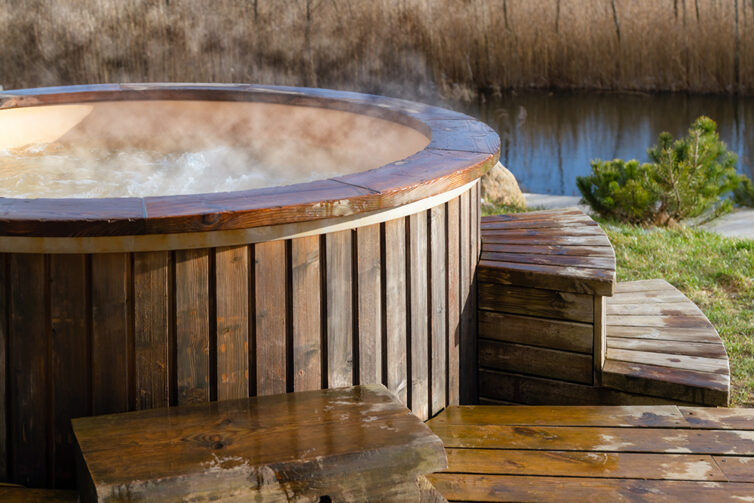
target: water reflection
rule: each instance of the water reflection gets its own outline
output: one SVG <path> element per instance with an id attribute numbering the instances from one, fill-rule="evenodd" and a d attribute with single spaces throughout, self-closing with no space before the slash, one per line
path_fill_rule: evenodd
<path id="1" fill-rule="evenodd" d="M 642 94 L 517 92 L 466 105 L 463 111 L 479 118 L 498 130 L 501 137 L 501 162 L 512 170 L 524 190 L 530 192 L 556 194 L 577 195 L 576 176 L 589 173 L 591 159 L 636 158 L 647 161 L 646 149 L 655 142 L 660 131 L 668 131 L 677 136 L 686 133 L 692 121 L 701 114 L 708 115 L 718 123 L 721 138 L 739 155 L 739 171 L 754 177 L 754 127 L 746 128 L 747 124 L 754 124 L 754 98 L 673 94 L 646 95 Z"/>

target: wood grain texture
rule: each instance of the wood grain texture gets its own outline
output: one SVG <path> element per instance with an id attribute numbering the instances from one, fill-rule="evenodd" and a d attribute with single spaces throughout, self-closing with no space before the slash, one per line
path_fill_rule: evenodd
<path id="1" fill-rule="evenodd" d="M 254 245 L 255 289 L 256 316 L 255 331 L 256 395 L 268 395 L 286 392 L 287 361 L 286 352 L 286 283 L 285 241 L 274 241 Z"/>
<path id="2" fill-rule="evenodd" d="M 8 394 L 7 394 L 9 375 L 8 349 L 9 335 L 9 290 L 10 286 L 9 267 L 9 255 L 0 253 L 0 376 L 3 376 L 5 385 L 0 385 L 0 480 L 9 481 L 8 473 L 9 461 L 8 456 L 9 452 L 8 423 Z"/>
<path id="3" fill-rule="evenodd" d="M 175 266 L 176 342 L 177 350 L 176 363 L 177 385 L 177 404 L 199 403 L 210 400 L 210 335 L 209 250 L 204 249 L 182 250 L 175 252 Z"/>
<path id="4" fill-rule="evenodd" d="M 406 403 L 408 395 L 408 374 L 406 354 L 407 348 L 407 313 L 406 228 L 406 224 L 404 219 L 386 222 L 384 226 L 385 240 L 384 250 L 385 260 L 385 315 L 386 345 L 385 352 L 387 360 L 386 365 L 387 388 L 399 398 L 402 402 Z"/>
<path id="5" fill-rule="evenodd" d="M 381 276 L 381 237 L 379 224 L 356 229 L 357 249 L 358 321 L 358 338 L 359 384 L 377 384 L 382 382 L 382 304 L 381 291 L 382 287 Z"/>
<path id="6" fill-rule="evenodd" d="M 479 309 L 510 313 L 573 321 L 592 324 L 594 313 L 593 297 L 589 295 L 571 293 L 554 290 L 548 290 L 480 282 L 479 287 Z"/>
<path id="7" fill-rule="evenodd" d="M 478 314 L 479 318 L 479 336 L 483 338 L 562 350 L 588 354 L 592 354 L 593 328 L 591 324 L 548 319 L 480 310 Z"/>
<path id="8" fill-rule="evenodd" d="M 446 390 L 448 386 L 448 328 L 447 319 L 448 313 L 447 290 L 448 284 L 447 262 L 446 207 L 443 205 L 429 210 L 429 229 L 430 263 L 429 267 L 430 309 L 430 332 L 431 342 L 430 346 L 431 356 L 430 364 L 431 370 L 431 391 L 430 416 L 437 414 L 447 405 L 447 399 Z"/>
<path id="9" fill-rule="evenodd" d="M 326 280 L 327 310 L 326 317 L 327 339 L 327 381 L 328 387 L 338 387 L 349 386 L 353 384 L 353 298 L 352 231 L 339 231 L 341 232 L 327 234 L 325 238 L 326 248 L 327 275 Z"/>
<path id="10" fill-rule="evenodd" d="M 467 404 L 475 403 L 477 396 L 476 376 L 477 362 L 477 335 L 473 328 L 473 316 L 472 311 L 474 307 L 471 297 L 472 283 L 473 279 L 470 275 L 472 268 L 472 258 L 470 208 L 470 195 L 467 191 L 459 197 L 460 230 L 459 237 L 460 250 L 459 259 L 461 270 L 459 282 L 461 286 L 460 295 L 460 322 L 461 326 L 460 341 L 460 404 Z"/>
<path id="11" fill-rule="evenodd" d="M 455 199 L 448 202 L 446 206 L 447 212 L 447 264 L 448 278 L 447 293 L 448 297 L 447 312 L 448 336 L 447 352 L 448 372 L 448 404 L 455 405 L 460 404 L 460 381 L 461 309 L 460 254 L 460 225 L 459 200 Z"/>
<path id="12" fill-rule="evenodd" d="M 602 296 L 594 296 L 594 320 L 593 328 L 594 332 L 593 349 L 593 368 L 594 382 L 599 385 L 602 383 L 602 373 L 605 362 L 607 349 L 606 334 L 606 312 L 607 298 Z"/>
<path id="13" fill-rule="evenodd" d="M 170 276 L 171 258 L 169 252 L 134 253 L 134 337 L 136 408 L 141 409 L 169 406 L 170 401 L 170 358 L 169 354 L 170 314 Z"/>
<path id="14" fill-rule="evenodd" d="M 322 385 L 321 362 L 321 307 L 320 296 L 321 288 L 320 245 L 318 236 L 313 236 L 291 240 L 291 277 L 292 289 L 291 296 L 293 356 L 293 391 L 306 391 L 319 389 Z"/>
<path id="15" fill-rule="evenodd" d="M 429 255 L 427 217 L 426 211 L 409 216 L 409 257 L 410 291 L 409 305 L 410 313 L 410 338 L 411 386 L 409 396 L 410 409 L 421 419 L 426 420 L 429 416 L 429 396 L 430 376 L 429 349 L 430 339 L 429 335 L 430 323 L 429 316 L 428 263 Z"/>
<path id="16" fill-rule="evenodd" d="M 93 414 L 100 414 L 129 411 L 129 347 L 132 343 L 129 322 L 130 315 L 129 296 L 131 272 L 130 256 L 126 254 L 105 254 L 91 256 L 92 306 L 92 386 Z"/>
<path id="17" fill-rule="evenodd" d="M 7 503 L 74 503 L 79 501 L 77 491 L 67 490 L 37 489 L 33 489 L 17 487 L 6 487 L 0 486 L 0 501 Z"/>
<path id="18" fill-rule="evenodd" d="M 217 248 L 215 257 L 216 313 L 216 342 L 217 400 L 249 397 L 249 362 L 248 358 L 249 344 L 249 251 L 247 246 Z"/>

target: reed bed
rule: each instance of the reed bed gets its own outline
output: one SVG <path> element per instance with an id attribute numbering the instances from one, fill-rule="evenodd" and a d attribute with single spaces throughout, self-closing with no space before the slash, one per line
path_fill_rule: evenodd
<path id="1" fill-rule="evenodd" d="M 510 88 L 577 88 L 643 91 L 685 91 L 711 93 L 754 94 L 754 0 L 165 0 L 0 0 L 0 85 L 10 88 L 101 82 L 170 81 L 253 82 L 345 88 L 413 97 L 440 96 L 459 98 Z"/>

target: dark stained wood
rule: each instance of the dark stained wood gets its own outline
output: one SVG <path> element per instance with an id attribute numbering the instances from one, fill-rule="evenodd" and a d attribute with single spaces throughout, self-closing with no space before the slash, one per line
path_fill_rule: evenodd
<path id="1" fill-rule="evenodd" d="M 319 236 L 297 238 L 291 241 L 291 280 L 292 284 L 291 301 L 293 341 L 293 391 L 306 391 L 320 389 L 322 384 L 321 365 L 321 313 L 320 294 L 321 290 L 320 247 Z"/>
<path id="2" fill-rule="evenodd" d="M 48 481 L 48 468 L 42 453 L 46 453 L 48 436 L 48 397 L 47 380 L 48 366 L 47 353 L 49 344 L 45 322 L 45 256 L 36 254 L 21 255 L 15 254 L 10 256 L 9 294 L 10 298 L 9 343 L 11 357 L 9 361 L 10 399 L 13 405 L 9 411 L 11 454 L 10 462 L 13 482 L 32 487 L 43 487 Z"/>
<path id="3" fill-rule="evenodd" d="M 670 339 L 661 340 L 655 339 L 645 339 L 617 337 L 609 337 L 608 344 L 611 348 L 622 349 L 644 352 L 651 352 L 683 355 L 722 359 L 727 358 L 727 354 L 723 346 L 716 342 L 701 342 L 677 341 Z"/>
<path id="4" fill-rule="evenodd" d="M 459 249 L 460 229 L 459 198 L 447 202 L 447 262 L 448 278 L 447 293 L 448 297 L 447 312 L 448 334 L 447 354 L 448 370 L 448 404 L 458 405 L 460 398 L 460 346 L 461 342 L 460 311 L 460 262 Z"/>
<path id="5" fill-rule="evenodd" d="M 408 383 L 406 351 L 407 351 L 406 270 L 406 228 L 405 219 L 396 219 L 384 223 L 385 241 L 384 249 L 385 261 L 385 317 L 386 345 L 385 352 L 387 360 L 386 365 L 386 385 L 391 392 L 397 395 L 402 402 L 406 403 L 408 391 L 407 387 Z"/>
<path id="6" fill-rule="evenodd" d="M 616 294 L 633 293 L 641 293 L 661 291 L 679 293 L 678 290 L 665 280 L 663 279 L 652 279 L 648 280 L 639 280 L 627 282 L 622 282 L 618 285 L 616 285 Z"/>
<path id="7" fill-rule="evenodd" d="M 611 303 L 608 307 L 607 313 L 611 315 L 619 315 L 623 316 L 636 315 L 645 316 L 649 315 L 660 316 L 686 316 L 703 315 L 698 307 L 689 301 L 684 302 L 660 303 Z"/>
<path id="8" fill-rule="evenodd" d="M 551 290 L 537 289 L 484 282 L 479 282 L 479 308 L 483 309 L 517 314 L 530 315 L 588 323 L 593 323 L 593 302 L 592 297 L 588 295 Z"/>
<path id="9" fill-rule="evenodd" d="M 430 313 L 431 387 L 430 417 L 438 413 L 447 405 L 447 397 L 446 393 L 448 373 L 448 331 L 447 318 L 448 314 L 447 287 L 448 276 L 446 266 L 448 246 L 446 232 L 446 208 L 444 204 L 429 210 L 429 232 L 430 258 L 429 273 L 430 303 L 431 309 Z"/>
<path id="10" fill-rule="evenodd" d="M 592 384 L 592 378 L 593 372 L 591 355 L 556 350 L 484 339 L 479 340 L 479 367 L 484 368 L 519 373 L 587 384 Z"/>
<path id="11" fill-rule="evenodd" d="M 483 338 L 562 350 L 588 354 L 592 354 L 593 328 L 591 324 L 541 318 L 480 310 L 479 314 L 479 336 Z"/>
<path id="12" fill-rule="evenodd" d="M 716 332 L 712 332 L 708 329 L 693 329 L 658 327 L 610 326 L 608 334 L 611 339 L 619 337 L 624 338 L 655 340 L 690 341 L 691 342 L 710 342 L 717 343 L 720 339 Z"/>
<path id="13" fill-rule="evenodd" d="M 733 482 L 754 482 L 754 469 L 752 469 L 752 464 L 754 464 L 754 458 L 748 457 L 741 457 L 733 456 L 721 457 L 717 456 L 713 458 L 724 474 L 728 481 Z"/>
<path id="14" fill-rule="evenodd" d="M 0 375 L 4 377 L 4 382 L 8 383 L 9 377 L 8 371 L 9 367 L 7 348 L 9 339 L 9 311 L 8 307 L 10 278 L 8 272 L 9 256 L 5 254 L 0 254 Z M 9 480 L 8 475 L 8 448 L 9 444 L 8 431 L 8 410 L 7 406 L 8 402 L 7 388 L 7 384 L 4 386 L 0 385 L 0 480 Z"/>
<path id="15" fill-rule="evenodd" d="M 564 266 L 581 267 L 614 270 L 615 266 L 615 260 L 610 257 L 584 257 L 561 255 L 553 255 L 495 252 L 483 252 L 481 256 L 482 260 L 493 262 L 500 262 Z"/>
<path id="16" fill-rule="evenodd" d="M 377 384 L 382 382 L 382 337 L 381 260 L 380 253 L 381 247 L 380 224 L 370 225 L 356 229 L 357 249 L 358 320 L 358 342 L 359 384 Z"/>
<path id="17" fill-rule="evenodd" d="M 20 487 L 4 486 L 0 486 L 0 501 L 7 503 L 66 503 L 64 502 L 74 503 L 78 501 L 78 495 L 77 491 L 65 490 L 37 489 L 32 489 Z"/>
<path id="18" fill-rule="evenodd" d="M 130 255 L 126 254 L 99 254 L 91 256 L 92 306 L 92 385 L 93 414 L 104 414 L 129 410 L 129 347 L 131 346 L 129 320 L 129 283 L 131 275 Z"/>
<path id="19" fill-rule="evenodd" d="M 475 307 L 472 302 L 471 295 L 473 278 L 471 276 L 472 266 L 470 195 L 468 191 L 459 197 L 460 230 L 459 237 L 460 251 L 459 260 L 461 269 L 460 280 L 461 289 L 460 302 L 461 315 L 460 352 L 460 404 L 474 404 L 478 396 L 476 383 L 477 379 L 476 372 L 478 367 L 477 362 L 477 334 L 474 329 L 472 311 Z"/>
<path id="20" fill-rule="evenodd" d="M 410 326 L 411 384 L 409 400 L 411 409 L 420 419 L 425 420 L 429 417 L 429 389 L 430 383 L 429 366 L 429 346 L 430 342 L 429 333 L 430 325 L 429 313 L 428 268 L 429 253 L 428 238 L 428 220 L 426 211 L 409 216 L 409 248 L 410 296 L 409 302 L 410 316 Z"/>
<path id="21" fill-rule="evenodd" d="M 607 349 L 606 336 L 606 310 L 607 298 L 602 296 L 594 296 L 594 323 L 593 328 L 594 332 L 593 347 L 593 377 L 595 385 L 602 385 L 602 371 L 605 362 Z"/>
<path id="22" fill-rule="evenodd" d="M 176 316 L 176 349 L 177 398 L 178 404 L 197 403 L 210 400 L 210 365 L 209 274 L 209 250 L 204 249 L 182 250 L 175 252 L 176 283 L 175 290 Z"/>
<path id="23" fill-rule="evenodd" d="M 215 257 L 216 313 L 216 342 L 217 400 L 249 397 L 249 362 L 248 358 L 249 338 L 249 270 L 248 246 L 217 248 Z"/>
<path id="24" fill-rule="evenodd" d="M 493 261 L 482 259 L 479 263 L 479 281 L 526 286 L 534 288 L 547 288 L 560 291 L 608 296 L 612 295 L 612 289 L 615 282 L 615 274 L 613 270 L 604 269 L 505 262 Z"/>
<path id="25" fill-rule="evenodd" d="M 168 406 L 170 402 L 169 381 L 170 370 L 169 343 L 169 312 L 170 308 L 169 289 L 170 252 L 134 253 L 134 338 L 136 405 L 138 409 Z"/>
<path id="26" fill-rule="evenodd" d="M 255 351 L 256 371 L 256 395 L 268 395 L 286 392 L 287 361 L 286 354 L 286 289 L 285 284 L 286 266 L 284 241 L 273 241 L 254 245 L 255 289 L 256 317 L 255 321 L 256 345 Z"/>
<path id="27" fill-rule="evenodd" d="M 69 418 L 89 415 L 89 378 L 87 368 L 88 353 L 87 312 L 86 297 L 76 293 L 86 291 L 87 275 L 86 255 L 53 255 L 49 257 L 51 342 L 52 366 L 52 408 L 54 416 L 53 432 L 54 444 L 54 485 L 58 488 L 64 487 L 73 488 L 75 460 L 73 454 L 76 446 Z"/>
<path id="28" fill-rule="evenodd" d="M 563 256 L 604 257 L 615 257 L 614 252 L 611 246 L 588 246 L 548 245 L 503 244 L 486 243 L 482 242 L 482 251 L 508 253 L 515 253 L 537 255 Z"/>
<path id="29" fill-rule="evenodd" d="M 584 236 L 570 235 L 566 234 L 562 235 L 553 233 L 532 235 L 511 235 L 498 233 L 489 236 L 485 233 L 483 238 L 486 243 L 495 244 L 545 245 L 578 246 L 606 246 L 605 238 L 599 235 L 588 235 Z"/>
<path id="30" fill-rule="evenodd" d="M 81 486 L 92 488 L 82 494 L 82 501 L 108 501 L 119 494 L 120 488 L 127 486 L 130 499 L 146 497 L 167 500 L 213 499 L 230 495 L 243 500 L 289 500 L 292 494 L 303 502 L 328 496 L 334 501 L 362 501 L 376 496 L 379 501 L 420 501 L 420 492 L 416 477 L 447 467 L 447 462 L 440 439 L 380 384 L 228 401 L 94 418 L 81 418 L 73 422 L 86 467 L 81 474 Z"/>
<path id="31" fill-rule="evenodd" d="M 751 409 L 694 407 L 679 407 L 680 411 L 691 427 L 698 428 L 732 429 L 745 430 L 754 430 L 754 420 Z"/>
<path id="32" fill-rule="evenodd" d="M 353 330 L 352 289 L 353 285 L 352 272 L 352 232 L 348 230 L 327 234 L 325 238 L 326 246 L 327 276 L 326 280 L 327 312 L 326 322 L 327 330 L 327 381 L 328 387 L 339 387 L 348 386 L 353 383 Z"/>

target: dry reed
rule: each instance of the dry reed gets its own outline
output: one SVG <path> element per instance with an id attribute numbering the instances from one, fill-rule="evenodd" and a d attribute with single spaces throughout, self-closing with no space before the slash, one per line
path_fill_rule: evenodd
<path id="1" fill-rule="evenodd" d="M 9 88 L 101 82 L 160 81 L 254 82 L 345 88 L 415 97 L 439 94 L 461 98 L 479 90 L 538 87 L 754 94 L 754 0 L 211 0 L 74 0 L 50 2 L 43 0 L 0 0 L 0 85 Z"/>

